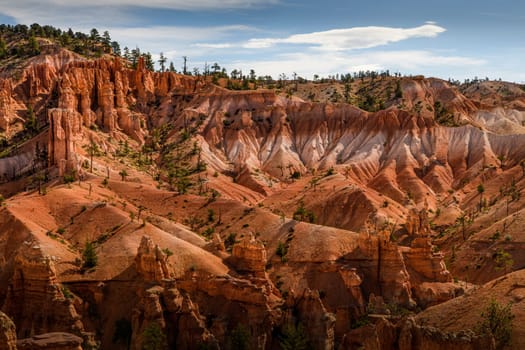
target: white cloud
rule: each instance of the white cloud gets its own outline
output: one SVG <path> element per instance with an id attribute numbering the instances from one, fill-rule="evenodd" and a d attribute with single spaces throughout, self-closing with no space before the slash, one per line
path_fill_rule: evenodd
<path id="1" fill-rule="evenodd" d="M 154 8 L 177 10 L 199 11 L 206 10 L 222 10 L 246 8 L 254 8 L 278 4 L 280 0 L 167 0 L 73 0 L 21 0 L 17 1 L 9 0 L 0 0 L 0 12 L 16 19 L 26 24 L 28 18 L 58 18 L 66 14 L 70 14 L 76 17 L 83 16 L 87 17 L 92 13 L 98 13 L 103 15 L 108 8 L 127 7 Z M 118 21 L 118 15 L 114 18 Z M 95 22 L 98 18 L 92 18 Z"/>
<path id="2" fill-rule="evenodd" d="M 128 27 L 134 23 L 142 20 L 140 10 L 142 8 L 193 11 L 224 11 L 234 9 L 259 8 L 278 4 L 280 0 L 147 0 L 22 0 L 0 0 L 0 14 L 14 18 L 17 23 L 31 24 L 32 23 L 49 24 L 59 27 L 71 27 L 75 30 L 88 30 L 94 27 L 101 28 L 112 26 L 119 26 Z"/>
<path id="3" fill-rule="evenodd" d="M 375 48 L 413 38 L 433 38 L 447 30 L 433 22 L 410 28 L 399 28 L 374 26 L 347 28 L 298 34 L 255 38 L 255 33 L 262 35 L 259 29 L 243 25 L 233 25 L 206 27 L 196 23 L 194 27 L 174 26 L 160 26 L 148 27 L 140 13 L 129 7 L 161 8 L 196 11 L 254 7 L 278 4 L 283 0 L 151 0 L 147 2 L 138 0 L 0 0 L 0 13 L 13 17 L 19 23 L 34 23 L 49 24 L 66 29 L 71 26 L 73 30 L 89 31 L 93 27 L 109 31 L 113 39 L 130 48 L 138 46 L 144 51 L 150 51 L 156 60 L 160 51 L 177 66 L 181 65 L 183 55 L 189 57 L 191 67 L 196 66 L 202 67 L 205 61 L 218 62 L 229 69 L 240 68 L 246 71 L 252 68 L 260 75 L 269 74 L 276 76 L 283 72 L 290 75 L 293 71 L 310 79 L 314 73 L 323 75 L 362 70 L 376 70 L 387 69 L 416 74 L 421 73 L 439 75 L 439 71 L 454 77 L 481 75 L 479 68 L 487 68 L 484 61 L 451 53 L 440 53 L 428 50 L 394 51 L 355 51 L 351 50 Z M 282 54 L 299 50 L 303 51 L 298 54 Z M 523 75 L 515 75 L 517 79 L 525 80 Z"/>
<path id="4" fill-rule="evenodd" d="M 182 43 L 186 43 L 194 45 L 199 45 L 203 47 L 214 45 L 228 45 L 223 43 L 211 44 L 193 44 L 193 42 L 211 39 L 216 40 L 223 39 L 234 33 L 238 34 L 241 32 L 252 32 L 258 30 L 252 27 L 241 25 L 229 25 L 227 26 L 193 27 L 177 26 L 165 26 L 143 27 L 126 28 L 120 27 L 110 28 L 111 35 L 120 40 L 128 42 L 134 40 L 141 43 L 150 44 L 165 44 L 176 41 Z"/>
<path id="5" fill-rule="evenodd" d="M 412 28 L 398 28 L 374 26 L 339 29 L 301 34 L 296 34 L 283 38 L 260 38 L 248 40 L 242 47 L 246 48 L 259 49 L 268 48 L 277 44 L 302 44 L 309 45 L 313 48 L 329 51 L 338 51 L 356 49 L 363 49 L 370 48 L 413 38 L 420 38 L 424 37 L 431 38 L 447 30 L 446 29 L 430 22 L 421 26 Z"/>
<path id="6" fill-rule="evenodd" d="M 131 49 L 137 46 L 144 52 L 150 51 L 154 55 L 154 59 L 162 51 L 169 61 L 180 61 L 183 55 L 189 57 L 191 66 L 201 63 L 208 59 L 211 60 L 216 60 L 217 55 L 234 46 L 226 41 L 241 33 L 252 33 L 258 31 L 257 28 L 241 25 L 229 25 L 227 26 L 197 27 L 173 26 L 166 26 L 127 28 L 118 27 L 114 28 L 108 28 L 112 38 L 120 43 L 122 48 L 126 46 Z M 205 40 L 209 42 L 206 43 L 198 43 Z"/>
<path id="7" fill-rule="evenodd" d="M 197 10 L 220 9 L 245 8 L 268 5 L 277 4 L 278 0 L 190 0 L 150 0 L 146 1 L 142 0 L 77 0 L 73 1 L 69 0 L 52 0 L 47 2 L 58 6 L 71 7 L 111 6 L 132 6 L 154 8 L 159 8 L 181 10 Z"/>
<path id="8" fill-rule="evenodd" d="M 224 49 L 233 47 L 233 44 L 227 43 L 219 43 L 215 44 L 209 43 L 202 43 L 198 44 L 195 44 L 192 46 L 200 48 L 219 49 Z"/>
<path id="9" fill-rule="evenodd" d="M 382 51 L 357 54 L 349 54 L 341 52 L 331 53 L 307 52 L 279 56 L 279 59 L 263 60 L 236 61 L 231 68 L 237 68 L 245 71 L 254 68 L 259 76 L 268 74 L 276 77 L 281 73 L 291 75 L 293 71 L 306 78 L 312 78 L 313 74 L 318 74 L 322 76 L 339 73 L 353 72 L 363 70 L 384 70 L 399 71 L 409 74 L 418 74 L 432 72 L 437 75 L 442 70 L 475 70 L 487 62 L 478 59 L 460 56 L 444 56 L 431 51 L 419 50 L 410 50 L 406 51 Z"/>
<path id="10" fill-rule="evenodd" d="M 94 27 L 101 28 L 109 24 L 114 25 L 124 25 L 130 22 L 131 16 L 121 9 L 110 6 L 94 6 L 78 7 L 74 5 L 63 6 L 59 5 L 52 1 L 48 2 L 36 0 L 21 0 L 23 1 L 0 0 L 0 13 L 13 18 L 17 23 L 28 24 L 35 23 L 46 24 L 66 28 L 71 27 L 75 30 L 88 30 Z M 75 0 L 70 2 L 76 4 Z"/>
<path id="11" fill-rule="evenodd" d="M 261 49 L 268 48 L 272 46 L 276 43 L 278 39 L 251 39 L 246 42 L 246 43 L 242 44 L 243 49 L 244 48 L 251 49 Z"/>

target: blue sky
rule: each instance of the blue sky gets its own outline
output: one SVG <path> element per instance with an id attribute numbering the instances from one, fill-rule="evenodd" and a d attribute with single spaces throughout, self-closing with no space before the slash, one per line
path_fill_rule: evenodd
<path id="1" fill-rule="evenodd" d="M 259 76 L 269 74 L 276 77 L 281 73 L 291 76 L 293 72 L 310 79 L 314 74 L 325 75 L 371 69 L 397 71 L 404 73 L 460 79 L 477 77 L 525 82 L 525 2 L 517 0 L 443 0 L 437 1 L 403 0 L 394 1 L 378 0 L 359 1 L 349 0 L 148 0 L 0 0 L 0 20 L 5 23 L 49 24 L 66 29 L 88 31 L 95 26 L 101 32 L 108 29 L 113 39 L 130 48 L 138 46 L 144 51 L 150 51 L 156 58 L 161 51 L 180 69 L 183 55 L 188 57 L 190 67 L 202 68 L 205 62 L 211 63 L 217 62 L 228 70 L 241 69 L 245 72 L 253 68 Z"/>

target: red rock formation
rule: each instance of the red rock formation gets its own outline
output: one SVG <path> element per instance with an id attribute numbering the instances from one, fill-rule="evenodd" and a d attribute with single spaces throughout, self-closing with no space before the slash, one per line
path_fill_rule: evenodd
<path id="1" fill-rule="evenodd" d="M 429 222 L 426 208 L 418 211 L 416 208 L 411 208 L 408 213 L 407 218 L 405 225 L 407 232 L 409 236 L 427 236 L 430 234 L 431 230 Z"/>
<path id="2" fill-rule="evenodd" d="M 78 171 L 77 146 L 77 142 L 82 138 L 82 125 L 81 116 L 75 110 L 69 109 L 49 109 L 49 122 L 50 124 L 48 150 L 49 158 L 49 166 L 54 167 L 58 167 L 59 176 Z"/>
<path id="3" fill-rule="evenodd" d="M 508 140 L 469 125 L 456 128 L 443 128 L 436 124 L 432 109 L 435 101 L 442 99 L 457 121 L 468 122 L 477 108 L 447 83 L 433 79 L 407 78 L 402 81 L 407 106 L 369 113 L 349 105 L 307 102 L 278 96 L 272 91 L 234 92 L 204 85 L 200 80 L 171 73 L 147 72 L 142 59 L 135 70 L 125 68 L 121 59 L 82 60 L 75 55 L 54 51 L 34 62 L 24 71 L 20 81 L 4 80 L 0 93 L 0 127 L 7 130 L 17 119 L 14 113 L 31 100 L 40 116 L 49 107 L 49 165 L 58 168 L 60 176 L 78 169 L 78 156 L 86 127 L 96 129 L 118 139 L 128 136 L 142 145 L 152 128 L 169 123 L 174 126 L 172 136 L 193 119 L 202 123 L 195 127 L 203 158 L 213 170 L 232 173 L 239 187 L 245 186 L 262 198 L 290 187 L 292 196 L 283 195 L 268 207 L 275 211 L 289 200 L 294 207 L 297 194 L 315 202 L 306 205 L 317 214 L 319 224 L 359 230 L 371 219 L 407 216 L 408 247 L 400 247 L 376 227 L 366 237 L 342 230 L 327 230 L 320 225 L 296 224 L 307 233 L 293 238 L 295 221 L 283 216 L 281 225 L 271 221 L 271 210 L 266 210 L 256 228 L 267 231 L 264 241 L 268 248 L 287 238 L 288 257 L 272 259 L 272 276 L 283 275 L 290 294 L 296 289 L 301 296 L 290 305 L 297 308 L 298 315 L 283 314 L 281 295 L 265 272 L 268 251 L 262 243 L 250 237 L 234 245 L 230 262 L 232 278 L 224 269 L 208 275 L 194 270 L 174 283 L 166 255 L 150 238 L 142 238 L 134 264 L 114 281 L 88 281 L 83 288 L 93 299 L 89 305 L 104 309 L 107 305 L 106 293 L 113 282 L 129 283 L 136 304 L 132 316 L 133 348 L 141 348 L 142 334 L 149 325 L 156 324 L 168 335 L 168 344 L 183 348 L 194 348 L 200 344 L 227 344 L 231 333 L 239 324 L 249 329 L 251 347 L 268 348 L 275 344 L 275 329 L 291 320 L 303 323 L 316 349 L 328 349 L 344 337 L 343 344 L 357 344 L 354 338 L 367 337 L 364 346 L 388 348 L 397 342 L 407 349 L 411 346 L 434 348 L 461 346 L 461 341 L 416 325 L 403 326 L 402 339 L 393 340 L 400 329 L 384 322 L 353 332 L 348 331 L 352 322 L 365 313 L 365 300 L 377 301 L 378 310 L 394 303 L 412 309 L 415 300 L 424 308 L 460 294 L 443 263 L 443 255 L 433 251 L 426 211 L 407 210 L 401 206 L 412 200 L 419 209 L 428 199 L 433 209 L 437 204 L 435 194 L 447 195 L 449 189 L 474 176 L 507 148 L 510 165 L 525 157 L 523 147 L 507 147 Z M 57 330 L 79 333 L 83 326 L 70 302 L 65 299 L 57 281 L 53 261 L 44 257 L 33 242 L 12 256 L 18 247 L 13 237 L 0 241 L 6 268 L 0 269 L 3 278 L 13 271 L 8 293 L 1 291 L 5 309 L 15 320 L 24 334 Z M 326 188 L 310 191 L 306 182 L 286 183 L 295 170 Z M 133 225 L 128 225 L 111 238 L 135 249 L 137 242 L 129 237 Z M 73 216 L 48 214 L 49 205 L 41 216 L 49 228 Z M 183 216 L 189 212 L 169 200 L 165 202 Z M 123 278 L 136 271 L 141 278 L 131 283 Z M 321 177 L 319 170 L 330 168 L 335 175 Z M 512 137 L 512 145 L 523 145 L 523 136 Z M 107 197 L 112 190 L 108 187 L 96 195 Z M 113 198 L 125 197 L 126 189 Z M 2 227 L 9 232 L 7 217 Z M 74 200 L 83 203 L 85 198 L 80 195 Z M 228 212 L 229 219 L 240 216 Z M 421 103 L 430 107 L 417 110 Z M 219 239 L 215 245 L 224 250 Z M 166 234 L 166 242 L 175 238 Z M 197 252 L 201 245 L 190 247 Z M 127 255 L 119 261 L 129 262 Z"/>
<path id="4" fill-rule="evenodd" d="M 19 338 L 31 336 L 31 332 L 39 334 L 57 331 L 68 331 L 79 334 L 83 331 L 83 326 L 79 316 L 70 300 L 65 298 L 57 279 L 56 272 L 53 260 L 47 256 L 42 256 L 40 249 L 36 241 L 26 241 L 15 258 L 14 272 L 8 287 L 8 292 L 3 307 L 3 311 L 12 317 L 13 321 L 18 325 Z"/>
<path id="5" fill-rule="evenodd" d="M 133 336 L 131 340 L 134 349 L 142 349 L 144 341 L 143 336 L 145 329 L 153 325 L 157 325 L 162 332 L 165 332 L 166 324 L 163 314 L 164 311 L 161 304 L 161 295 L 165 290 L 159 286 L 155 286 L 145 291 L 139 303 L 134 309 L 131 322 L 132 322 Z"/>
<path id="6" fill-rule="evenodd" d="M 442 350 L 455 349 L 453 350 L 496 349 L 493 340 L 485 336 L 480 336 L 469 330 L 457 332 L 445 332 L 433 327 L 418 325 L 413 318 L 403 319 L 395 324 L 382 317 L 373 319 L 371 324 L 356 329 L 346 334 L 338 349 L 351 349 L 364 348 L 372 350 L 388 349 L 401 350 L 412 350 L 421 349 Z"/>
<path id="7" fill-rule="evenodd" d="M 192 303 L 191 299 L 187 298 L 184 301 L 181 308 L 180 315 L 177 325 L 179 330 L 185 330 L 179 333 L 176 342 L 177 348 L 192 348 L 201 344 L 206 344 L 210 346 L 210 348 L 218 348 L 216 337 L 206 328 L 205 318 L 200 315 L 196 305 Z"/>
<path id="8" fill-rule="evenodd" d="M 248 234 L 239 242 L 234 245 L 232 251 L 232 263 L 235 265 L 236 271 L 253 273 L 256 275 L 264 277 L 267 260 L 266 248 L 264 247 L 263 243 L 255 239 L 253 235 Z"/>
<path id="9" fill-rule="evenodd" d="M 173 274 L 170 270 L 167 263 L 168 256 L 147 236 L 143 236 L 135 258 L 135 267 L 138 273 L 146 280 L 160 282 L 164 279 L 170 278 Z"/>
<path id="10" fill-rule="evenodd" d="M 335 324 L 336 320 L 335 316 L 327 311 L 323 304 L 317 291 L 305 290 L 304 294 L 299 299 L 297 306 L 299 317 L 304 326 L 308 331 L 308 337 L 310 346 L 316 350 L 329 350 L 334 348 Z"/>
<path id="11" fill-rule="evenodd" d="M 66 333 L 56 332 L 54 333 L 48 333 L 34 336 L 30 338 L 26 339 L 22 339 L 17 342 L 17 348 L 20 350 L 31 350 L 35 349 L 50 350 L 82 350 L 83 339 L 79 337 L 72 334 Z"/>
<path id="12" fill-rule="evenodd" d="M 20 108 L 18 103 L 13 97 L 13 89 L 11 80 L 0 80 L 0 127 L 8 136 L 10 132 L 10 126 L 18 119 L 17 117 L 16 110 Z"/>
<path id="13" fill-rule="evenodd" d="M 487 349 L 495 349 L 495 345 L 492 338 L 485 336 L 480 336 L 469 330 L 455 333 L 444 332 L 436 328 L 417 325 L 413 318 L 409 318 L 405 322 L 401 324 L 398 342 L 400 350 L 432 349 L 433 350 L 464 350 Z"/>
<path id="14" fill-rule="evenodd" d="M 359 272 L 364 275 L 361 286 L 364 295 L 368 296 L 373 293 L 384 298 L 387 303 L 395 303 L 410 308 L 415 305 L 412 296 L 410 280 L 403 257 L 397 245 L 379 236 L 372 236 L 368 239 L 364 236 L 359 239 L 359 249 L 349 254 L 345 255 L 345 261 L 351 266 L 355 266 Z"/>
<path id="15" fill-rule="evenodd" d="M 413 302 L 411 292 L 410 277 L 406 269 L 401 253 L 396 245 L 385 240 L 379 244 L 379 257 L 378 274 L 381 291 L 381 295 L 387 300 L 404 306 L 411 307 L 416 303 Z"/>
<path id="16" fill-rule="evenodd" d="M 16 343 L 17 339 L 16 332 L 16 328 L 14 324 L 9 317 L 7 317 L 4 313 L 0 312 L 0 350 L 17 350 Z"/>
<path id="17" fill-rule="evenodd" d="M 167 335 L 167 343 L 174 344 L 179 348 L 194 348 L 200 345 L 207 344 L 211 346 L 217 342 L 213 334 L 206 328 L 205 319 L 200 315 L 198 305 L 194 304 L 188 295 L 182 295 L 173 283 L 168 283 L 163 286 L 156 286 L 144 291 L 139 302 L 133 311 L 132 320 L 133 337 L 131 338 L 132 349 L 142 349 L 144 342 L 143 334 L 147 328 L 156 325 L 163 332 Z"/>
<path id="18" fill-rule="evenodd" d="M 407 266 L 414 272 L 418 274 L 418 278 L 422 281 L 451 282 L 452 278 L 450 273 L 446 268 L 444 261 L 444 256 L 442 252 L 433 252 L 433 246 L 429 238 L 424 238 L 420 237 L 413 240 L 411 247 L 403 251 L 403 254 L 406 260 Z"/>

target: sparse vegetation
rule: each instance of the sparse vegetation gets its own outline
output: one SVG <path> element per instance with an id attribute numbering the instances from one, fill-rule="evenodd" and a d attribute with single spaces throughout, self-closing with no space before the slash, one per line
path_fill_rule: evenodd
<path id="1" fill-rule="evenodd" d="M 173 250 L 172 252 L 169 248 L 165 248 L 163 249 L 162 250 L 162 251 L 166 256 L 168 258 L 173 255 Z"/>
<path id="2" fill-rule="evenodd" d="M 68 287 L 63 285 L 62 288 L 62 293 L 66 299 L 72 299 L 74 296 L 71 292 Z"/>
<path id="3" fill-rule="evenodd" d="M 309 345 L 307 340 L 307 336 L 301 323 L 297 324 L 288 324 L 283 328 L 279 343 L 282 350 L 307 350 Z"/>
<path id="4" fill-rule="evenodd" d="M 367 314 L 362 316 L 352 321 L 351 325 L 351 329 L 356 329 L 364 326 L 370 324 L 370 319 Z"/>
<path id="5" fill-rule="evenodd" d="M 512 304 L 508 303 L 507 305 L 503 306 L 493 298 L 487 307 L 481 312 L 481 320 L 477 326 L 477 333 L 488 335 L 493 337 L 496 343 L 496 349 L 503 349 L 511 345 L 511 339 L 514 315 L 512 312 Z"/>
<path id="6" fill-rule="evenodd" d="M 507 269 L 512 267 L 514 265 L 514 261 L 511 254 L 506 251 L 502 248 L 499 248 L 493 256 L 496 268 L 497 269 L 504 269 L 505 273 L 507 273 Z"/>
<path id="7" fill-rule="evenodd" d="M 224 242 L 226 250 L 230 252 L 233 246 L 236 242 L 236 233 L 230 233 L 227 238 L 226 238 Z"/>
<path id="8" fill-rule="evenodd" d="M 124 169 L 122 169 L 119 173 L 119 174 L 121 177 L 122 181 L 125 181 L 127 176 L 128 176 L 128 172 Z"/>
<path id="9" fill-rule="evenodd" d="M 70 184 L 74 182 L 75 180 L 75 175 L 70 173 L 71 174 L 65 174 L 63 177 L 63 182 L 66 184 Z"/>
<path id="10" fill-rule="evenodd" d="M 282 262 L 284 262 L 288 259 L 286 259 L 287 252 L 288 254 L 288 249 L 285 243 L 281 242 L 279 242 L 277 247 L 276 250 L 276 255 L 280 257 Z"/>
<path id="11" fill-rule="evenodd" d="M 477 187 L 477 193 L 478 193 L 480 198 L 479 205 L 479 210 L 481 213 L 481 211 L 483 207 L 483 194 L 485 191 L 484 185 L 483 184 L 479 184 Z"/>
<path id="12" fill-rule="evenodd" d="M 163 350 L 167 349 L 167 340 L 166 335 L 159 325 L 154 322 L 148 325 L 144 330 L 143 335 L 142 333 L 143 338 L 142 349 L 145 350 Z"/>
<path id="13" fill-rule="evenodd" d="M 440 101 L 436 101 L 433 106 L 434 112 L 434 117 L 437 123 L 444 126 L 451 127 L 455 127 L 459 126 L 459 124 L 456 120 L 453 114 L 449 113 L 445 107 Z"/>
<path id="14" fill-rule="evenodd" d="M 82 253 L 82 267 L 85 269 L 90 269 L 96 267 L 98 262 L 98 257 L 95 248 L 94 244 L 92 242 L 86 241 L 83 252 Z"/>
<path id="15" fill-rule="evenodd" d="M 312 211 L 305 208 L 304 203 L 303 201 L 299 201 L 299 206 L 293 214 L 293 219 L 299 221 L 303 221 L 313 223 L 315 222 L 315 215 Z"/>

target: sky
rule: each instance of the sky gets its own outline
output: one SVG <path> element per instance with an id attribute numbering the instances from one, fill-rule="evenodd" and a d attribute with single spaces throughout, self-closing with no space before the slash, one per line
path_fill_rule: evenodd
<path id="1" fill-rule="evenodd" d="M 0 0 L 0 22 L 8 24 L 47 24 L 67 30 L 90 32 L 90 28 L 97 28 L 100 33 L 108 29 L 112 39 L 129 48 L 139 47 L 143 52 L 150 51 L 157 60 L 161 52 L 181 71 L 184 56 L 188 57 L 188 67 L 202 70 L 205 63 L 212 64 L 216 62 L 227 70 L 240 69 L 246 74 L 253 68 L 257 75 L 271 75 L 276 78 L 283 73 L 289 77 L 294 73 L 311 80 L 314 74 L 325 76 L 364 70 L 388 70 L 409 75 L 421 74 L 445 79 L 490 78 L 525 83 L 525 0 L 396 0 L 325 0 L 321 1 L 305 0 L 6 0 Z"/>

